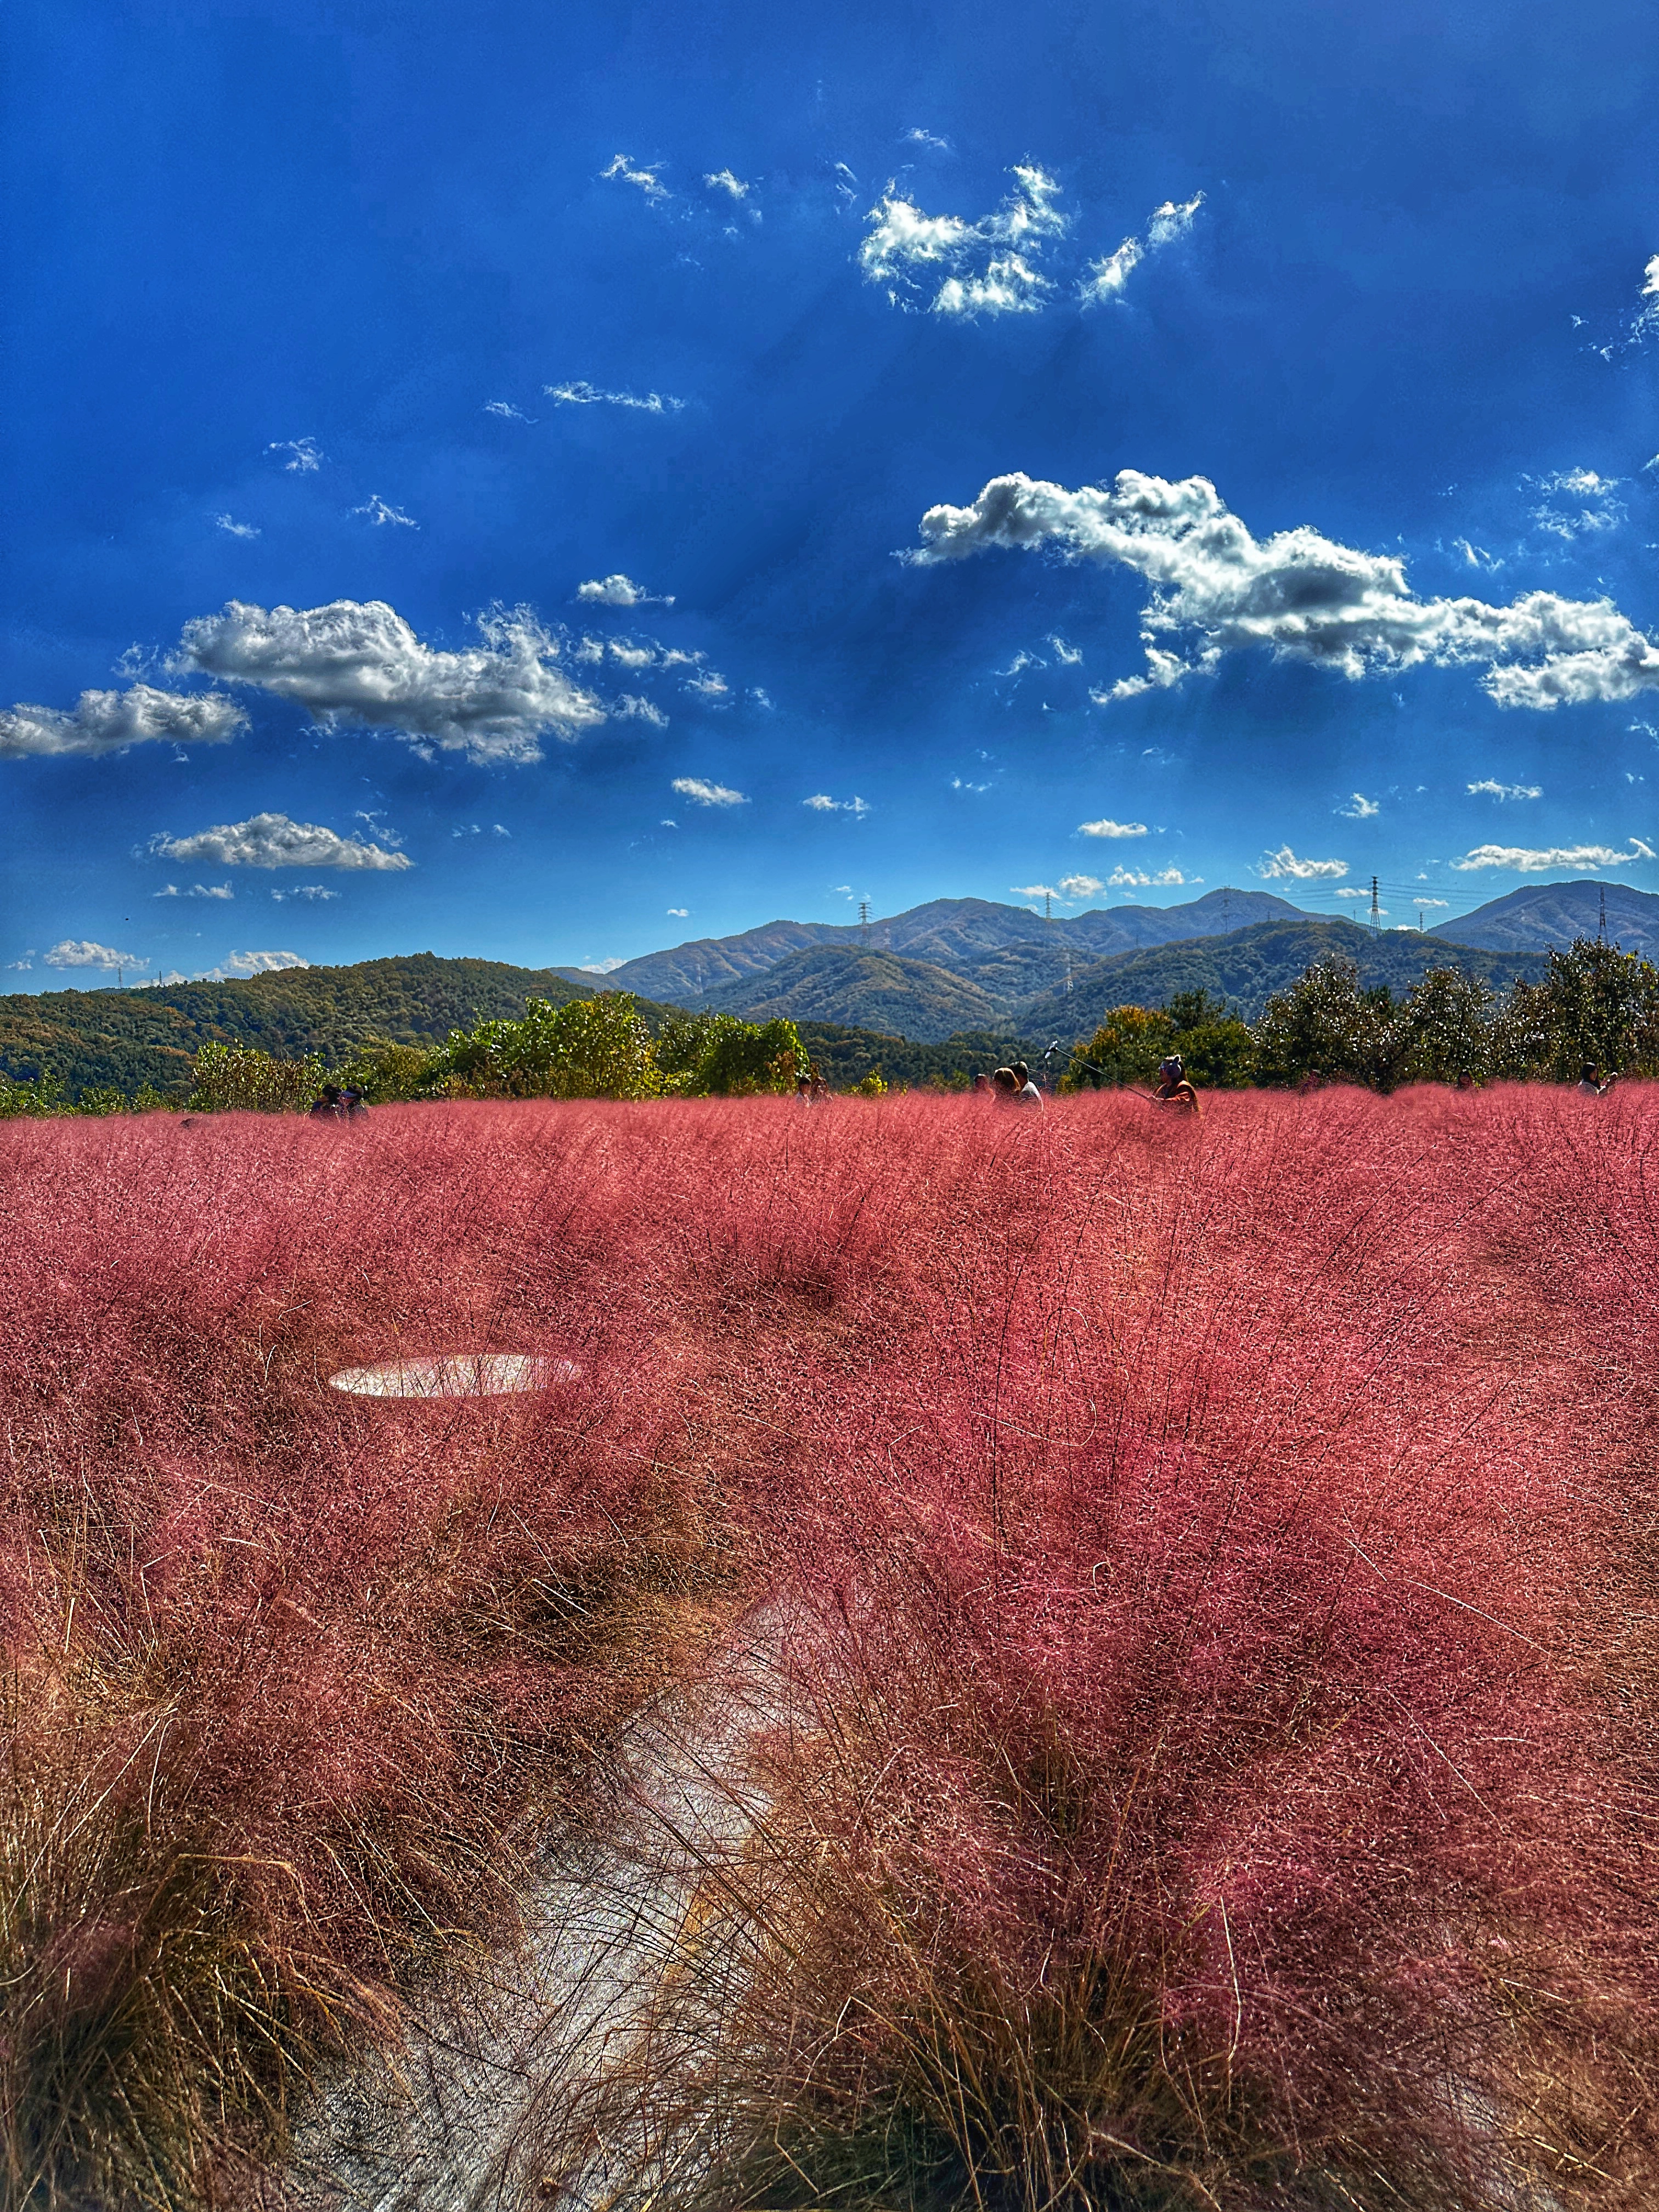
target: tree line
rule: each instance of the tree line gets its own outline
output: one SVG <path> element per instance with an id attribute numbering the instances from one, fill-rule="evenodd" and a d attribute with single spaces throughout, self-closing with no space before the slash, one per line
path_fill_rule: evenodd
<path id="1" fill-rule="evenodd" d="M 1204 990 L 1174 994 L 1162 1007 L 1120 1006 L 1073 1053 L 1060 1087 L 1066 1091 L 1145 1083 L 1172 1051 L 1200 1088 L 1292 1085 L 1314 1074 L 1386 1091 L 1415 1082 L 1573 1081 L 1587 1063 L 1607 1073 L 1659 1075 L 1659 970 L 1640 955 L 1583 938 L 1547 955 L 1544 977 L 1501 993 L 1453 968 L 1431 969 L 1404 995 L 1361 986 L 1354 963 L 1340 956 L 1312 964 L 1249 1024 Z M 333 1066 L 318 1052 L 285 1060 L 252 1045 L 210 1042 L 194 1054 L 191 1111 L 303 1111 L 328 1080 L 357 1090 L 369 1104 L 448 1098 L 642 1098 L 788 1093 L 810 1070 L 809 1054 L 792 1020 L 750 1024 L 730 1014 L 673 1014 L 653 1037 L 629 994 L 611 993 L 556 1004 L 532 997 L 520 1019 L 487 1019 L 430 1046 L 387 1041 L 366 1043 Z M 21 1081 L 0 1076 L 0 1115 L 104 1115 L 178 1106 L 147 1085 L 132 1098 L 112 1088 L 84 1091 L 77 1106 L 66 1105 L 51 1076 Z M 867 1096 L 886 1089 L 878 1067 L 853 1088 Z"/>

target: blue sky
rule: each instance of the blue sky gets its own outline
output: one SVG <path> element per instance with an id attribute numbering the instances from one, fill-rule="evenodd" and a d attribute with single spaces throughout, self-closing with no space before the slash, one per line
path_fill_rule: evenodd
<path id="1" fill-rule="evenodd" d="M 1231 881 L 1340 913 L 1379 875 L 1391 921 L 1441 920 L 1532 879 L 1596 872 L 1659 889 L 1658 47 L 1638 4 L 1413 6 L 661 7 L 31 1 L 7 13 L 7 501 L 0 956 L 15 990 L 157 975 L 429 949 L 541 963 L 599 963 L 782 916 L 843 920 L 946 895 L 1170 902 Z"/>

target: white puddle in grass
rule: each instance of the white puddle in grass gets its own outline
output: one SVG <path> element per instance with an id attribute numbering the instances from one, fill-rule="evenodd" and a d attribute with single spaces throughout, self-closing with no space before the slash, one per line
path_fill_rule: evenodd
<path id="1" fill-rule="evenodd" d="M 329 1377 L 331 1388 L 346 1394 L 369 1397 L 436 1399 L 477 1397 L 533 1391 L 578 1379 L 581 1370 L 571 1361 L 526 1354 L 467 1352 L 403 1359 L 374 1366 L 343 1370 Z"/>

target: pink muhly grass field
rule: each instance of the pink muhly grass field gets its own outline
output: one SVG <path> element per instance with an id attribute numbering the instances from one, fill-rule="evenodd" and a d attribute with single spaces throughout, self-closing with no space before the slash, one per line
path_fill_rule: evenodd
<path id="1" fill-rule="evenodd" d="M 139 2024 L 178 2061 L 141 2093 L 151 2199 L 279 2147 L 295 2085 L 356 2035 L 392 2032 L 399 1992 L 507 1911 L 524 1857 L 556 1819 L 599 1818 L 606 1735 L 656 1683 L 696 1669 L 699 1624 L 754 1600 L 781 1623 L 793 1717 L 756 1751 L 773 1810 L 661 2015 L 684 2113 L 698 2130 L 699 2201 L 859 2204 L 1654 2204 L 1659 1600 L 1651 1445 L 1659 1222 L 1648 1198 L 1653 1094 L 1636 1086 L 1596 1102 L 1548 1089 L 1217 1097 L 1194 1127 L 1113 1094 L 1054 1103 L 1039 1121 L 923 1096 L 804 1109 L 787 1101 L 390 1108 L 346 1130 L 267 1117 L 13 1123 L 0 1127 L 8 1491 L 0 1529 L 0 1622 L 15 1685 L 0 2046 L 13 2182 L 113 2160 Z M 467 1401 L 353 1400 L 327 1387 L 340 1368 L 474 1352 L 570 1363 L 543 1392 Z M 213 2007 L 161 1987 L 169 1913 L 217 1977 Z M 51 1864 L 57 1886 L 26 1915 L 11 1868 Z"/>

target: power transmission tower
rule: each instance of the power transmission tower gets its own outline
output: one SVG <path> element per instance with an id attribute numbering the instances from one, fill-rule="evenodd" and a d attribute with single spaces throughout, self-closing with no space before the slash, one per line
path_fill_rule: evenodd
<path id="1" fill-rule="evenodd" d="M 860 901 L 859 915 L 862 945 L 867 948 L 869 942 L 869 902 L 867 899 Z"/>
<path id="2" fill-rule="evenodd" d="M 1052 921 L 1052 893 L 1045 890 L 1044 895 L 1045 903 L 1045 914 L 1044 917 L 1046 921 Z"/>
<path id="3" fill-rule="evenodd" d="M 1371 925 L 1374 933 L 1380 934 L 1380 909 L 1378 897 L 1378 878 L 1374 875 L 1371 881 L 1370 915 Z"/>

